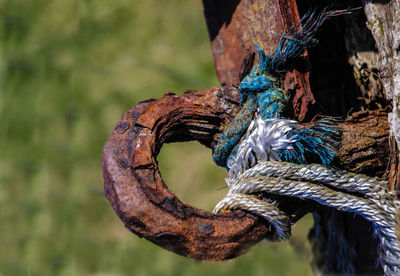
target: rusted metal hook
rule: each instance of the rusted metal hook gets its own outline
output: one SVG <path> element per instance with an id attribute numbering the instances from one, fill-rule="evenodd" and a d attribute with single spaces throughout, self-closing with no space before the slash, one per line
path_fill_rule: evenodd
<path id="1" fill-rule="evenodd" d="M 220 130 L 236 114 L 239 107 L 237 96 L 234 89 L 214 88 L 202 91 L 189 91 L 180 97 L 168 92 L 163 98 L 140 103 L 125 112 L 105 145 L 102 158 L 105 188 L 105 193 L 113 208 L 128 229 L 139 236 L 167 249 L 191 258 L 206 260 L 223 260 L 235 257 L 245 252 L 246 248 L 271 234 L 270 225 L 263 220 L 250 214 L 240 211 L 228 212 L 221 215 L 214 215 L 183 203 L 170 191 L 163 181 L 157 163 L 156 157 L 163 143 L 196 140 L 208 147 L 212 147 Z M 265 46 L 275 45 L 279 37 L 272 32 L 279 33 L 300 21 L 295 0 L 263 1 L 256 3 L 252 1 L 229 1 L 230 5 L 222 4 L 216 1 L 203 0 L 205 15 L 209 31 L 217 72 L 222 86 L 229 87 L 237 86 L 247 67 L 252 68 L 248 57 L 254 57 L 254 42 L 265 42 Z M 383 111 L 358 113 L 352 116 L 342 125 L 344 132 L 343 145 L 339 151 L 336 166 L 355 172 L 373 174 L 385 170 L 388 154 L 388 136 L 387 113 Z M 287 74 L 284 88 L 294 90 L 293 108 L 295 117 L 301 121 L 306 118 L 309 108 L 315 101 L 310 90 L 307 74 L 301 74 L 296 70 Z M 284 211 L 295 221 L 301 217 L 309 210 L 305 203 L 300 204 L 290 201 Z"/>
<path id="2" fill-rule="evenodd" d="M 162 99 L 142 102 L 125 112 L 105 145 L 102 157 L 105 187 L 105 193 L 113 208 L 128 229 L 139 236 L 176 253 L 192 258 L 206 260 L 223 260 L 233 258 L 245 252 L 246 248 L 266 237 L 270 234 L 270 225 L 263 220 L 242 211 L 229 212 L 221 215 L 216 215 L 190 206 L 180 201 L 168 188 L 163 181 L 158 167 L 156 157 L 163 143 L 196 140 L 207 146 L 212 146 L 222 126 L 234 116 L 238 107 L 237 98 L 234 90 L 214 88 L 202 91 L 189 91 L 180 97 L 168 92 Z M 387 123 L 385 119 L 386 113 L 381 111 L 358 114 L 349 118 L 342 126 L 344 130 L 344 144 L 339 152 L 338 166 L 350 168 L 357 164 L 353 171 L 364 172 L 381 162 L 381 167 L 385 165 L 387 146 Z M 302 217 L 307 211 L 304 202 L 285 209 L 294 221 Z M 368 157 L 360 156 L 363 147 L 369 148 L 373 146 L 381 151 Z M 377 146 L 369 145 L 368 141 L 381 144 Z M 371 141 L 370 136 L 375 134 L 378 138 Z"/>
<path id="3" fill-rule="evenodd" d="M 236 114 L 238 103 L 233 90 L 213 88 L 208 90 L 186 93 L 182 96 L 166 95 L 159 100 L 140 103 L 125 113 L 104 147 L 103 164 L 106 196 L 121 219 L 132 232 L 176 253 L 196 259 L 221 260 L 232 258 L 243 253 L 245 248 L 267 236 L 270 232 L 269 224 L 256 217 L 241 211 L 233 212 L 217 216 L 182 203 L 167 187 L 164 183 L 157 165 L 156 157 L 163 143 L 170 142 L 196 140 L 211 148 L 222 126 Z M 229 1 L 221 5 L 213 1 L 203 1 L 205 14 L 218 74 L 221 84 L 226 87 L 232 87 L 238 84 L 242 61 L 249 55 L 254 57 L 254 42 L 265 42 L 267 46 L 275 44 L 280 36 L 270 33 L 274 30 L 278 33 L 299 21 L 295 0 L 288 1 L 267 1 L 259 7 L 249 1 Z M 304 107 L 301 114 L 305 113 L 307 104 L 313 100 L 303 97 Z M 301 217 L 294 208 L 292 218 Z M 307 90 L 311 96 L 308 85 L 301 92 Z M 250 62 L 247 69 L 252 68 Z M 253 24 L 256 20 L 259 24 Z"/>
<path id="4" fill-rule="evenodd" d="M 221 89 L 214 88 L 209 90 L 194 92 L 189 92 L 181 96 L 176 96 L 171 93 L 156 101 L 152 100 L 140 103 L 124 113 L 120 121 L 105 146 L 102 159 L 104 172 L 105 192 L 114 209 L 129 230 L 138 235 L 179 254 L 196 259 L 221 260 L 232 258 L 243 253 L 245 248 L 267 236 L 269 232 L 269 225 L 255 216 L 239 211 L 220 215 L 216 215 L 190 206 L 180 201 L 168 188 L 164 183 L 157 165 L 156 157 L 163 143 L 180 141 L 197 140 L 204 144 L 210 146 L 223 120 L 229 117 L 229 111 L 234 112 L 235 106 L 230 103 L 230 94 Z"/>

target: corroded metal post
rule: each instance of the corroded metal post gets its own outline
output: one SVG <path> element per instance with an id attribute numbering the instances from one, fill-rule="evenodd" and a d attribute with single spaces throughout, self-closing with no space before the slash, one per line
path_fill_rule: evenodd
<path id="1" fill-rule="evenodd" d="M 171 192 L 163 181 L 158 167 L 156 157 L 163 143 L 196 140 L 209 147 L 213 145 L 223 125 L 232 119 L 239 107 L 238 103 L 232 93 L 226 89 L 215 88 L 202 91 L 191 91 L 183 95 L 166 94 L 160 99 L 140 103 L 124 113 L 104 148 L 102 161 L 104 170 L 105 192 L 113 208 L 128 229 L 139 236 L 167 249 L 191 258 L 207 260 L 222 260 L 232 258 L 244 253 L 247 247 L 270 235 L 270 225 L 261 219 L 242 211 L 237 211 L 221 215 L 215 215 L 183 203 Z M 383 119 L 388 114 L 384 112 L 368 112 L 356 114 L 343 123 L 345 145 L 341 148 L 337 166 L 350 168 L 356 164 L 361 164 L 353 169 L 359 172 L 368 171 L 373 163 L 384 168 L 386 156 L 388 127 Z M 290 201 L 285 211 L 294 222 L 303 216 L 310 208 L 303 202 Z M 371 148 L 369 143 L 371 135 L 376 136 L 374 142 L 382 146 L 382 150 L 365 157 L 359 154 Z M 361 141 L 354 145 L 353 140 Z"/>
<path id="2" fill-rule="evenodd" d="M 268 52 L 273 52 L 282 32 L 299 23 L 300 18 L 297 9 L 297 5 L 295 0 L 273 0 L 261 1 L 241 0 L 243 1 L 233 0 L 223 1 L 203 0 L 205 18 L 207 23 L 216 70 L 220 83 L 224 87 L 238 87 L 242 77 L 246 75 L 252 67 L 255 58 L 256 52 L 254 44 L 256 43 Z M 292 104 L 295 117 L 301 122 L 305 119 L 310 109 L 315 102 L 313 95 L 310 88 L 307 62 L 305 60 L 305 64 L 298 64 L 297 68 L 287 73 L 283 83 L 283 88 L 292 92 L 293 96 Z"/>
<path id="3" fill-rule="evenodd" d="M 249 71 L 254 63 L 255 53 L 254 42 L 271 51 L 275 47 L 280 33 L 299 22 L 299 16 L 295 0 L 284 1 L 280 0 L 255 1 L 245 0 L 227 0 L 222 5 L 219 1 L 203 0 L 205 14 L 215 61 L 216 69 L 222 88 L 214 88 L 202 91 L 190 91 L 180 96 L 169 93 L 158 100 L 151 100 L 138 104 L 125 112 L 105 146 L 102 159 L 104 172 L 105 192 L 113 208 L 128 229 L 139 236 L 167 249 L 188 257 L 207 260 L 222 260 L 235 257 L 243 253 L 247 247 L 270 235 L 270 225 L 262 219 L 241 211 L 230 212 L 222 215 L 214 215 L 183 203 L 171 192 L 163 181 L 157 165 L 157 155 L 163 143 L 196 140 L 209 147 L 213 147 L 218 135 L 240 108 L 236 88 L 242 79 Z M 368 173 L 371 169 L 377 172 L 382 172 L 386 169 L 389 153 L 387 111 L 381 110 L 361 112 L 352 115 L 342 125 L 344 132 L 343 144 L 339 151 L 335 166 L 360 173 Z M 284 87 L 292 92 L 292 102 L 294 117 L 301 121 L 314 116 L 312 108 L 315 101 L 310 89 L 308 66 L 306 58 L 304 64 L 299 64 L 281 80 Z M 293 200 L 289 202 L 285 211 L 294 222 L 310 210 L 310 205 Z"/>

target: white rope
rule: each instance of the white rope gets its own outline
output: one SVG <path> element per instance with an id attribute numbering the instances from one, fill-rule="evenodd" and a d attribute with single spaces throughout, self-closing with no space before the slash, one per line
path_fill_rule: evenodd
<path id="1" fill-rule="evenodd" d="M 232 209 L 241 209 L 245 210 L 262 217 L 271 223 L 275 230 L 276 235 L 270 238 L 273 241 L 280 241 L 288 239 L 291 235 L 291 231 L 289 219 L 285 213 L 281 211 L 276 207 L 274 203 L 270 203 L 259 199 L 253 196 L 244 194 L 236 193 L 231 193 L 226 196 L 223 200 L 218 203 L 214 209 L 214 213 L 218 213 L 222 211 Z"/>
<path id="2" fill-rule="evenodd" d="M 290 146 L 291 141 L 285 135 L 292 121 L 275 119 L 266 123 L 257 121 L 253 124 L 238 148 L 236 158 L 229 161 L 229 177 L 226 181 L 230 190 L 227 195 L 216 207 L 214 212 L 218 213 L 223 210 L 230 209 L 243 209 L 267 219 L 275 229 L 277 239 L 284 239 L 290 237 L 290 224 L 285 214 L 280 211 L 275 205 L 259 199 L 255 196 L 262 192 L 310 200 L 343 212 L 355 213 L 363 217 L 374 225 L 376 235 L 380 242 L 380 263 L 386 275 L 400 275 L 400 246 L 398 232 L 396 228 L 399 212 L 399 206 L 387 188 L 387 182 L 378 178 L 331 169 L 317 164 L 302 165 L 275 161 L 266 161 L 270 158 L 275 160 L 283 146 Z M 269 135 L 259 138 L 260 129 Z M 268 127 L 275 131 L 266 131 L 264 127 Z"/>
<path id="3" fill-rule="evenodd" d="M 244 137 L 238 147 L 235 157 L 227 159 L 227 164 L 230 172 L 228 173 L 229 179 L 233 179 L 240 173 L 253 166 L 260 160 L 280 160 L 281 152 L 286 149 L 290 149 L 294 148 L 290 145 L 296 141 L 292 138 L 287 137 L 288 132 L 293 128 L 292 125 L 295 121 L 283 119 L 270 119 L 264 120 L 258 117 L 251 123 Z"/>

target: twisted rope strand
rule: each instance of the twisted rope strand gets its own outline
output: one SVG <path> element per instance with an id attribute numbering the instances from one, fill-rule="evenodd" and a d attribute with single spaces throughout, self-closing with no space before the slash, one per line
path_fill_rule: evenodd
<path id="1" fill-rule="evenodd" d="M 244 194 L 232 193 L 234 194 L 229 194 L 221 201 L 214 208 L 213 212 L 217 214 L 230 209 L 241 209 L 246 210 L 252 213 L 260 216 L 267 220 L 275 229 L 275 236 L 272 237 L 271 240 L 276 241 L 280 241 L 285 240 L 289 238 L 291 234 L 290 222 L 286 214 L 278 209 L 273 203 L 269 203 L 265 201 L 259 199 L 254 196 Z"/>
<path id="2" fill-rule="evenodd" d="M 318 164 L 296 164 L 287 162 L 269 161 L 261 161 L 253 167 L 238 175 L 237 177 L 240 181 L 244 181 L 250 177 L 261 176 L 278 177 L 282 179 L 297 181 L 303 181 L 331 186 L 341 190 L 352 192 L 359 193 L 373 199 L 384 196 L 386 199 L 390 193 L 387 187 L 387 181 L 376 177 L 369 177 L 365 175 L 352 173 L 341 170 L 337 170 Z"/>
<path id="3" fill-rule="evenodd" d="M 362 194 L 379 206 L 386 212 L 394 214 L 398 212 L 399 204 L 394 201 L 393 198 L 394 193 L 390 192 L 387 187 L 387 181 L 376 177 L 371 177 L 361 174 L 357 174 L 325 167 L 319 164 L 295 164 L 286 162 L 266 161 L 260 162 L 252 168 L 247 170 L 237 177 L 240 181 L 244 181 L 250 177 L 259 176 L 263 176 L 278 177 L 282 179 L 297 181 L 302 181 L 329 186 L 338 189 L 338 190 Z"/>
<path id="4" fill-rule="evenodd" d="M 393 225 L 389 224 L 395 221 L 395 215 L 392 208 L 390 208 L 390 212 L 385 212 L 385 210 L 379 206 L 375 206 L 371 200 L 332 190 L 326 187 L 305 182 L 295 182 L 283 179 L 268 177 L 255 177 L 249 179 L 245 182 L 240 182 L 233 186 L 229 192 L 230 193 L 239 193 L 250 194 L 254 193 L 265 192 L 312 200 L 317 202 L 320 204 L 335 208 L 341 211 L 357 213 L 381 227 L 385 227 L 389 228 Z M 393 235 L 391 237 L 396 238 L 394 231 L 392 228 Z"/>
<path id="5" fill-rule="evenodd" d="M 232 195 L 243 194 L 250 194 L 264 192 L 312 200 L 320 204 L 334 208 L 340 211 L 354 213 L 359 215 L 370 221 L 374 225 L 376 234 L 380 241 L 380 245 L 381 264 L 384 270 L 387 275 L 398 275 L 400 272 L 400 245 L 396 235 L 396 214 L 398 209 L 391 198 L 387 196 L 380 196 L 384 193 L 374 193 L 365 189 L 360 189 L 357 185 L 354 190 L 350 190 L 353 184 L 361 179 L 365 179 L 367 183 L 372 183 L 372 178 L 362 175 L 349 174 L 339 171 L 331 171 L 336 172 L 325 178 L 319 180 L 322 184 L 324 180 L 337 189 L 345 187 L 347 191 L 356 192 L 355 190 L 363 192 L 368 198 L 360 197 L 333 190 L 324 186 L 303 181 L 297 179 L 307 179 L 311 176 L 305 177 L 300 168 L 306 168 L 303 172 L 316 165 L 296 165 L 297 172 L 290 176 L 290 173 L 286 174 L 281 174 L 285 177 L 296 179 L 296 181 L 269 176 L 268 173 L 278 175 L 279 168 L 276 166 L 278 162 L 272 162 L 272 167 L 265 164 L 270 162 L 263 162 L 243 173 L 237 180 L 232 183 L 225 201 L 226 206 L 236 205 L 245 208 L 249 207 L 248 211 L 259 208 L 260 203 L 258 199 L 257 206 L 252 206 L 253 197 L 246 201 L 246 205 L 240 202 L 242 199 Z M 283 163 L 282 170 L 288 171 L 293 164 Z M 377 186 L 384 183 L 380 179 Z M 276 227 L 280 224 L 275 224 L 277 231 L 281 231 Z M 320 170 L 328 172 L 330 169 Z M 259 170 L 264 167 L 265 171 Z M 259 174 L 255 174 L 257 170 Z M 383 190 L 383 186 L 379 188 Z M 239 202 L 231 202 L 238 200 Z"/>

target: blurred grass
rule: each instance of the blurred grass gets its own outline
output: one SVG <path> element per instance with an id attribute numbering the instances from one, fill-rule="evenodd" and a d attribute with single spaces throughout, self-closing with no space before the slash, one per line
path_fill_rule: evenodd
<path id="1" fill-rule="evenodd" d="M 308 257 L 309 247 L 304 241 L 312 218 L 306 217 L 294 230 L 294 237 L 291 242 L 256 245 L 247 255 L 231 261 L 218 263 L 198 262 L 175 255 L 129 233 L 123 226 L 104 197 L 100 159 L 103 145 L 123 112 L 138 102 L 152 97 L 157 98 L 167 91 L 181 93 L 187 89 L 204 89 L 218 84 L 215 73 L 200 1 L 171 0 L 167 1 L 89 0 L 0 0 L 0 143 L 0 275 L 238 275 L 309 275 Z M 225 171 L 211 163 L 211 151 L 195 143 L 166 145 L 162 150 L 159 160 L 165 180 L 178 195 L 193 205 L 210 210 L 225 193 L 224 184 Z"/>

